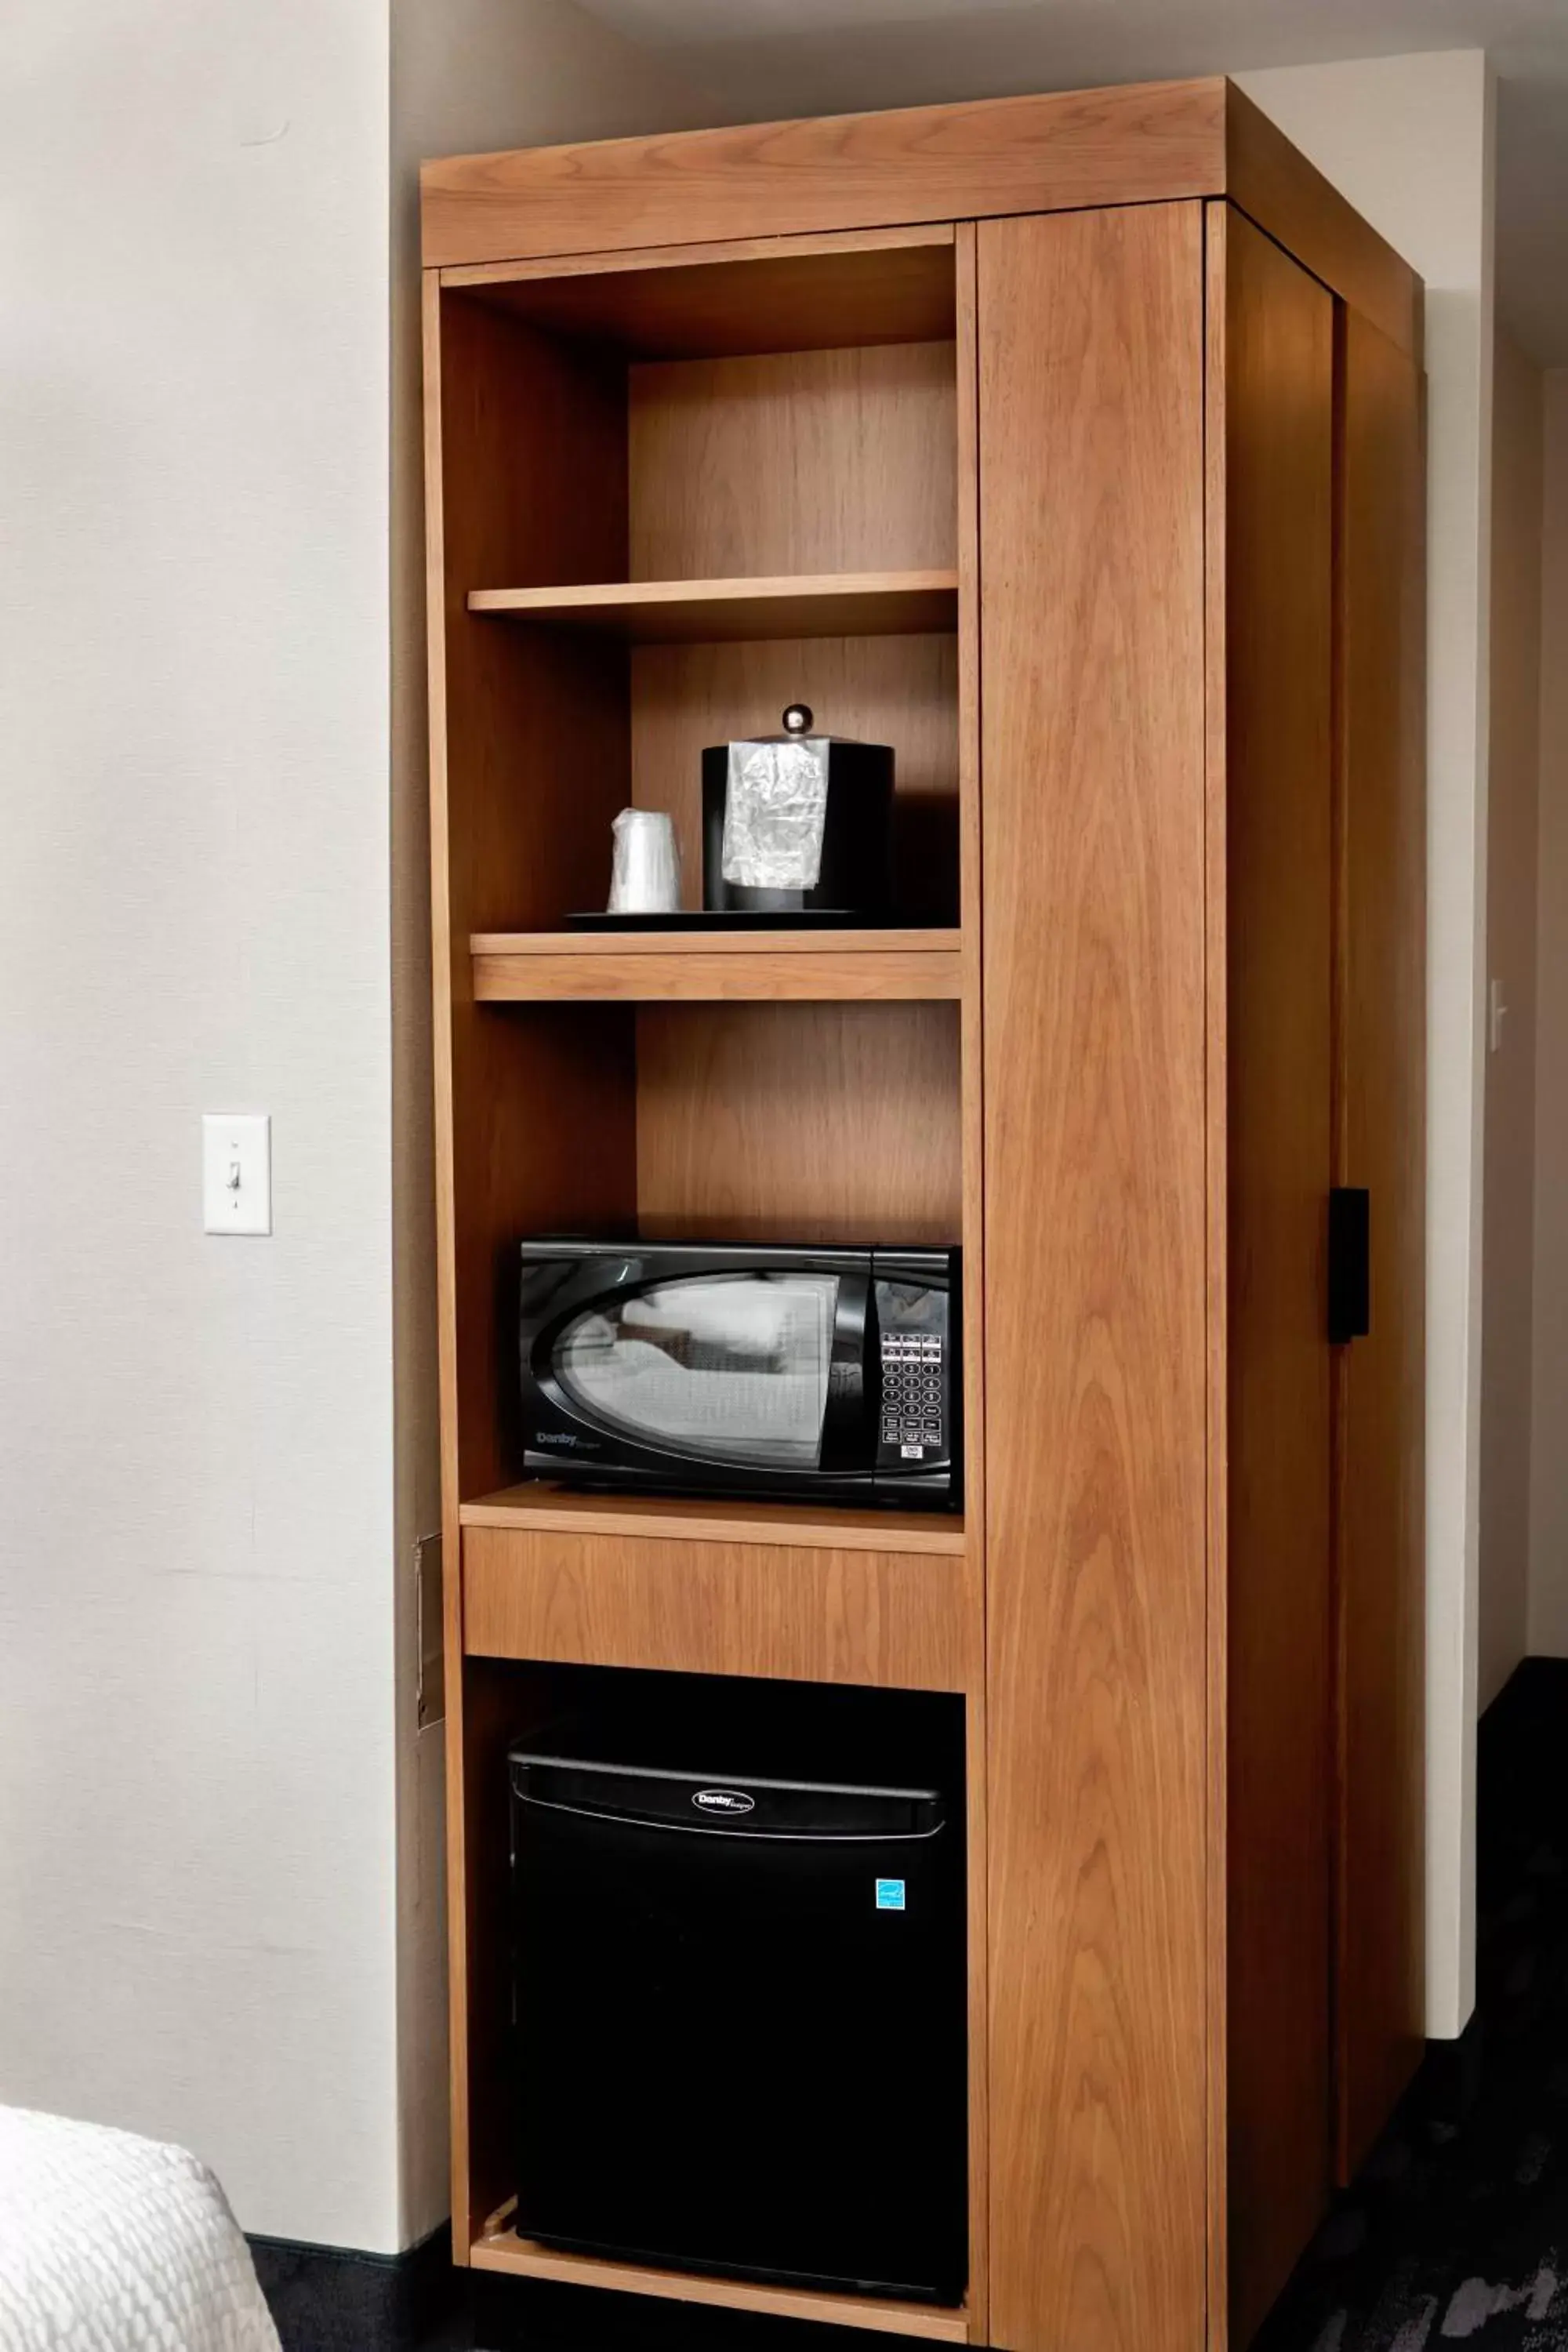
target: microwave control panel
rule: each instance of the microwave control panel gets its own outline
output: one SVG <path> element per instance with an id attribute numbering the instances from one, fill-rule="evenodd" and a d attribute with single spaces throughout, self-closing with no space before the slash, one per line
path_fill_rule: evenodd
<path id="1" fill-rule="evenodd" d="M 950 1406 L 949 1292 L 943 1288 L 879 1280 L 875 1286 L 879 1340 L 879 1468 L 905 1468 L 944 1462 L 950 1454 Z"/>

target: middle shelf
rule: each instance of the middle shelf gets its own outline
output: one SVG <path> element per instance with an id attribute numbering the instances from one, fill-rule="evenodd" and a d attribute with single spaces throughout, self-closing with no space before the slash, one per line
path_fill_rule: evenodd
<path id="1" fill-rule="evenodd" d="M 481 1003 L 574 1002 L 751 1002 L 939 1001 L 962 995 L 962 932 L 948 928 L 778 931 L 762 938 L 754 931 L 476 933 L 469 936 L 474 999 Z"/>
<path id="2" fill-rule="evenodd" d="M 765 1545 L 784 1548 L 960 1555 L 965 1550 L 965 1524 L 962 1514 L 839 1507 L 717 1497 L 622 1495 L 572 1489 L 531 1479 L 461 1504 L 458 1517 L 463 1527 L 559 1536 L 607 1536 L 619 1539 Z"/>

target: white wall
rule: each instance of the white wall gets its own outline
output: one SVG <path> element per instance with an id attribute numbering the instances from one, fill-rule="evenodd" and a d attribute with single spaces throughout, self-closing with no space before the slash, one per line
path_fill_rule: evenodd
<path id="1" fill-rule="evenodd" d="M 1471 50 L 1289 68 L 1237 77 L 1244 87 L 1426 279 L 1429 452 L 1428 454 L 1427 2032 L 1453 2036 L 1462 2028 L 1474 2002 L 1475 1721 L 1477 1713 L 1489 608 L 1492 349 L 1492 93 L 1483 55 Z"/>
<path id="2" fill-rule="evenodd" d="M 1527 1651 L 1531 1495 L 1539 738 L 1542 630 L 1542 379 L 1540 372 L 1500 326 L 1496 338 L 1493 400 L 1487 971 L 1502 1007 L 1494 1035 L 1489 1017 L 1486 1069 L 1478 1702 L 1484 1710 Z"/>
<path id="3" fill-rule="evenodd" d="M 134 0 L 11 0 L 0 126 L 0 644 L 4 644 L 5 829 L 0 867 L 0 1647 L 6 1667 L 0 1729 L 0 2095 L 191 2140 L 216 2165 L 249 2229 L 384 2248 L 397 2238 L 396 2156 L 386 611 L 387 25 L 363 0 L 277 0 L 265 11 Z M 277 1232 L 269 1241 L 204 1239 L 199 1196 L 199 1114 L 240 1107 L 273 1114 Z"/>
<path id="4" fill-rule="evenodd" d="M 0 858 L 0 2095 L 190 2141 L 216 2165 L 248 2230 L 383 2251 L 408 2242 L 446 2211 L 437 1736 L 414 1730 L 411 1539 L 432 1523 L 422 782 L 417 750 L 417 538 L 407 396 L 400 406 L 397 600 L 389 568 L 389 18 L 378 0 L 275 0 L 264 10 L 135 0 L 14 0 L 0 76 L 0 685 L 5 820 Z M 399 1 L 398 286 L 414 286 L 406 160 L 415 148 L 605 133 L 699 117 L 637 53 L 561 0 Z M 238 1107 L 273 1113 L 277 1233 L 263 1242 L 208 1240 L 200 1232 L 199 1113 Z M 399 625 L 398 787 L 389 820 L 389 629 Z"/>
<path id="5" fill-rule="evenodd" d="M 1568 371 L 1552 371 L 1544 380 L 1544 461 L 1539 877 L 1533 1414 L 1529 1635 L 1532 1654 L 1568 1657 Z"/>

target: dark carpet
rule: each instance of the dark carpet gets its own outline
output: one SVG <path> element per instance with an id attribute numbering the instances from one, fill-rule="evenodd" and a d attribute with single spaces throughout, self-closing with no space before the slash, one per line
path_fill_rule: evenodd
<path id="1" fill-rule="evenodd" d="M 1256 2343 L 1256 2352 L 1427 2352 L 1449 2344 L 1473 2345 L 1479 2352 L 1568 2352 L 1568 1662 L 1527 1660 L 1482 1720 L 1478 1767 L 1478 1970 L 1476 2015 L 1459 2044 L 1434 2045 L 1411 2092 L 1355 2183 L 1339 2200 Z"/>

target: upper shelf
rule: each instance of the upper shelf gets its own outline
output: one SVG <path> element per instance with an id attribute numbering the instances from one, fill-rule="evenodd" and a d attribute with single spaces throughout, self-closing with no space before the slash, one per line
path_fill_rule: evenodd
<path id="1" fill-rule="evenodd" d="M 946 223 L 791 238 L 784 250 L 775 236 L 639 254 L 632 268 L 613 252 L 454 268 L 443 275 L 446 292 L 506 310 L 535 330 L 614 352 L 630 362 L 715 358 L 952 340 L 957 328 L 953 228 Z"/>
<path id="2" fill-rule="evenodd" d="M 627 583 L 471 591 L 467 604 L 473 614 L 518 617 L 624 636 L 636 643 L 691 642 L 930 634 L 953 631 L 957 622 L 957 572 L 944 569 L 819 575 Z"/>

